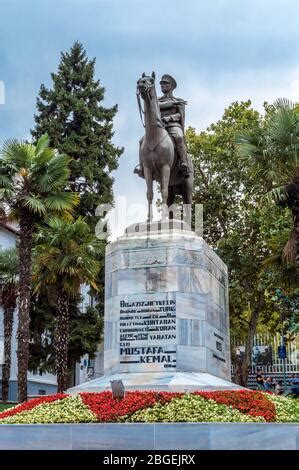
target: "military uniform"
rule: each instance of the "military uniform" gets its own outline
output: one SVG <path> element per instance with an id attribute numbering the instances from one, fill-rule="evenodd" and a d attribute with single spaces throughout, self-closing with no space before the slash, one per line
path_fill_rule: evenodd
<path id="1" fill-rule="evenodd" d="M 185 116 L 185 105 L 188 103 L 182 99 L 172 96 L 172 91 L 176 88 L 177 84 L 174 78 L 167 74 L 162 76 L 160 83 L 166 82 L 170 84 L 172 89 L 169 96 L 166 94 L 159 98 L 158 99 L 161 115 L 161 117 L 167 131 L 173 139 L 175 141 L 176 149 L 178 153 L 180 161 L 180 169 L 185 177 L 189 177 L 190 170 L 187 157 L 187 153 L 184 136 Z M 133 171 L 143 178 L 144 176 L 142 165 L 138 165 Z"/>
<path id="2" fill-rule="evenodd" d="M 168 132 L 174 139 L 181 163 L 181 169 L 186 177 L 190 172 L 187 157 L 187 153 L 184 136 L 185 114 L 185 106 L 187 102 L 180 98 L 177 98 L 173 96 L 163 96 L 158 99 L 162 119 Z M 177 84 L 174 78 L 167 74 L 162 76 L 160 83 L 166 82 L 171 84 L 172 90 L 176 88 Z"/>

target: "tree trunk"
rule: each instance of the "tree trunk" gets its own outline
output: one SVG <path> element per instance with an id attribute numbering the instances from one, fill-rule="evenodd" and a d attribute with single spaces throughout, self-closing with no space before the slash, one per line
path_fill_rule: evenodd
<path id="1" fill-rule="evenodd" d="M 23 402 L 27 400 L 27 375 L 29 359 L 29 350 L 30 332 L 29 328 L 30 314 L 31 276 L 31 272 L 32 238 L 33 228 L 32 219 L 29 212 L 23 210 L 20 219 L 20 243 L 19 248 L 20 258 L 19 281 L 18 324 L 18 333 L 17 331 L 18 347 L 17 353 L 18 361 L 18 401 Z"/>
<path id="2" fill-rule="evenodd" d="M 67 367 L 68 371 L 67 380 L 68 388 L 73 387 L 75 384 L 76 363 L 76 360 L 72 357 L 69 356 L 69 352 L 68 355 L 68 363 Z"/>
<path id="3" fill-rule="evenodd" d="M 241 381 L 243 386 L 247 386 L 248 376 L 250 365 L 251 367 L 252 354 L 254 338 L 259 317 L 259 316 L 264 304 L 264 296 L 260 292 L 258 302 L 255 308 L 251 311 L 251 315 L 249 323 L 248 328 L 245 344 L 245 348 L 244 357 L 242 363 L 242 368 Z"/>
<path id="4" fill-rule="evenodd" d="M 298 205 L 295 206 L 292 212 L 293 212 L 294 218 L 294 223 L 295 241 L 295 255 L 294 253 L 296 273 L 297 280 L 299 283 L 299 203 L 298 201 Z"/>
<path id="5" fill-rule="evenodd" d="M 241 386 L 246 387 L 247 384 L 244 382 L 242 368 L 242 361 L 241 359 L 237 359 L 234 365 L 235 366 L 234 381 L 236 383 Z"/>
<path id="6" fill-rule="evenodd" d="M 55 349 L 55 368 L 57 376 L 57 390 L 59 394 L 65 391 L 67 387 L 68 371 L 67 367 L 68 363 L 68 358 L 69 324 L 69 306 L 68 297 L 65 291 L 61 286 L 63 281 L 61 280 L 58 287 L 59 289 L 57 301 L 57 314 L 54 345 Z"/>
<path id="7" fill-rule="evenodd" d="M 7 402 L 9 393 L 9 385 L 11 365 L 11 346 L 13 323 L 13 318 L 15 307 L 6 307 L 4 304 L 4 363 L 2 366 L 2 400 L 5 404 Z"/>
<path id="8" fill-rule="evenodd" d="M 296 166 L 294 170 L 294 176 L 292 182 L 287 187 L 287 191 L 289 202 L 289 206 L 292 211 L 294 227 L 294 250 L 295 274 L 295 285 L 299 287 L 299 166 Z M 295 302 L 298 309 L 299 303 L 299 290 L 298 287 L 295 291 Z"/>

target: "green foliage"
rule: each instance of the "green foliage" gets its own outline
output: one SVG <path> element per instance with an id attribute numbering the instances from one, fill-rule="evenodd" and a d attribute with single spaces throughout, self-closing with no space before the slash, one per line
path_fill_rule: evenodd
<path id="1" fill-rule="evenodd" d="M 83 313 L 77 309 L 71 309 L 70 326 L 69 356 L 72 361 L 79 361 L 84 354 L 88 354 L 90 358 L 93 358 L 96 352 L 102 337 L 104 325 L 103 317 L 99 313 L 97 307 L 87 307 L 86 311 Z"/>
<path id="2" fill-rule="evenodd" d="M 105 90 L 94 77 L 95 71 L 95 59 L 89 60 L 81 43 L 75 42 L 69 52 L 61 53 L 61 59 L 57 73 L 52 73 L 53 86 L 52 90 L 42 84 L 37 101 L 37 113 L 35 117 L 35 128 L 31 131 L 34 140 L 47 131 L 52 146 L 71 157 L 70 172 L 71 189 L 80 195 L 80 203 L 76 210 L 76 216 L 80 215 L 86 218 L 88 224 L 94 228 L 96 223 L 95 210 L 98 205 L 113 202 L 112 188 L 113 180 L 110 173 L 118 167 L 118 159 L 124 150 L 115 147 L 112 142 L 113 132 L 113 120 L 117 112 L 117 106 L 107 108 L 102 105 Z"/>
<path id="3" fill-rule="evenodd" d="M 271 300 L 275 303 L 276 307 L 280 314 L 280 319 L 282 323 L 283 330 L 286 335 L 286 332 L 291 333 L 296 333 L 299 329 L 298 319 L 296 315 L 297 311 L 296 305 L 296 301 L 284 293 L 280 290 L 282 289 L 276 288 L 273 293 Z"/>
<path id="4" fill-rule="evenodd" d="M 12 404 L 6 404 L 0 403 L 0 412 L 1 412 L 14 406 L 16 405 Z"/>
<path id="5" fill-rule="evenodd" d="M 55 330 L 56 305 L 55 300 L 55 289 L 50 287 L 47 289 L 43 289 L 40 294 L 35 295 L 31 307 L 30 318 L 31 316 L 30 328 L 32 341 L 30 345 L 30 370 L 36 372 L 55 372 L 54 332 Z M 73 372 L 74 363 L 79 361 L 83 355 L 88 354 L 90 358 L 94 357 L 103 334 L 103 317 L 96 307 L 87 307 L 86 311 L 82 312 L 79 307 L 82 300 L 79 296 L 70 301 L 69 335 L 68 354 L 68 368 L 70 373 Z"/>
<path id="6" fill-rule="evenodd" d="M 298 126 L 299 108 L 286 99 L 278 99 L 271 105 L 265 105 L 265 115 L 259 128 L 254 129 L 248 132 L 244 129 L 236 138 L 239 153 L 245 163 L 249 165 L 253 174 L 264 180 L 269 190 L 274 188 L 278 188 L 286 183 L 292 177 L 294 168 L 298 163 L 299 126 Z M 280 193 L 276 190 L 276 197 Z"/>
<path id="7" fill-rule="evenodd" d="M 16 284 L 18 280 L 19 268 L 19 256 L 17 248 L 9 248 L 0 252 L 0 274 L 1 284 Z"/>
<path id="8" fill-rule="evenodd" d="M 253 134 L 243 133 L 238 137 L 239 155 L 243 157 L 244 161 L 250 162 L 251 173 L 259 176 L 258 181 L 261 181 L 261 177 L 265 178 L 269 192 L 264 200 L 270 212 L 277 215 L 277 220 L 267 220 L 263 228 L 264 236 L 269 236 L 268 245 L 270 249 L 270 256 L 265 262 L 271 269 L 272 290 L 282 289 L 295 307 L 284 306 L 284 321 L 288 322 L 287 329 L 294 329 L 292 325 L 298 322 L 298 315 L 299 243 L 299 157 L 298 153 L 299 147 L 299 108 L 286 99 L 279 99 L 272 105 L 266 107 L 266 114 L 257 140 L 253 142 Z M 276 204 L 282 210 L 280 215 L 271 202 Z M 281 301 L 279 308 L 281 315 Z"/>
<path id="9" fill-rule="evenodd" d="M 212 247 L 216 247 L 219 240 L 228 233 L 244 209 L 240 205 L 244 199 L 244 193 L 252 191 L 252 183 L 248 176 L 248 168 L 240 159 L 237 154 L 235 140 L 237 134 L 243 129 L 254 129 L 258 127 L 260 119 L 259 114 L 251 108 L 251 103 L 248 101 L 240 103 L 232 103 L 224 112 L 222 119 L 212 125 L 205 131 L 196 134 L 195 129 L 189 128 L 186 133 L 188 152 L 191 154 L 195 169 L 194 194 L 194 203 L 203 204 L 204 226 L 204 238 Z"/>
<path id="10" fill-rule="evenodd" d="M 78 198 L 73 192 L 65 192 L 64 188 L 68 180 L 70 172 L 68 166 L 70 160 L 67 156 L 58 153 L 49 147 L 49 137 L 45 134 L 40 137 L 36 145 L 26 143 L 15 140 L 9 140 L 4 143 L 0 156 L 0 198 L 7 204 L 10 217 L 18 220 L 22 210 L 30 214 L 32 222 L 42 220 L 46 214 L 53 213 L 60 213 L 66 211 L 70 211 L 78 202 Z"/>
<path id="11" fill-rule="evenodd" d="M 211 126 L 205 131 L 197 134 L 191 128 L 187 132 L 187 142 L 195 167 L 195 187 L 194 196 L 195 202 L 203 204 L 204 222 L 204 237 L 228 266 L 229 271 L 230 303 L 231 324 L 235 333 L 240 334 L 247 330 L 250 313 L 260 301 L 260 295 L 259 288 L 262 263 L 267 253 L 266 241 L 261 235 L 260 229 L 263 220 L 257 203 L 259 195 L 263 192 L 263 185 L 258 186 L 250 171 L 250 165 L 244 163 L 237 150 L 236 137 L 243 129 L 253 132 L 260 127 L 261 116 L 251 108 L 251 103 L 249 101 L 240 103 L 235 102 L 226 109 L 221 120 Z"/>
<path id="12" fill-rule="evenodd" d="M 38 373 L 49 372 L 54 373 L 55 371 L 54 363 L 55 359 L 54 346 L 54 341 L 55 319 L 56 314 L 55 289 L 48 288 L 44 289 L 39 293 L 32 296 L 30 310 L 30 325 L 31 341 L 29 347 L 30 354 L 29 369 L 34 372 L 40 372 Z"/>
<path id="13" fill-rule="evenodd" d="M 75 211 L 75 217 L 82 216 L 93 231 L 98 220 L 95 216 L 95 209 L 100 204 L 113 204 L 113 197 L 112 186 L 114 181 L 111 172 L 117 169 L 119 158 L 123 150 L 113 145 L 113 120 L 117 112 L 117 105 L 110 108 L 103 106 L 105 89 L 101 86 L 99 80 L 95 79 L 95 59 L 89 60 L 83 47 L 80 43 L 76 42 L 69 52 L 62 53 L 57 73 L 52 73 L 53 86 L 49 89 L 42 84 L 37 101 L 37 113 L 35 117 L 35 127 L 32 131 L 33 138 L 37 139 L 42 133 L 47 132 L 52 146 L 71 157 L 69 182 L 71 187 L 80 197 L 80 202 Z M 96 259 L 100 267 L 97 279 L 97 291 L 93 291 L 93 295 L 98 305 L 99 316 L 102 316 L 104 311 L 104 242 L 102 248 L 95 253 Z M 70 313 L 71 317 L 77 318 L 78 312 L 75 300 L 70 304 Z M 94 335 L 94 330 L 92 324 L 90 334 L 86 334 L 89 323 L 85 323 L 86 336 L 91 339 Z M 79 338 L 76 344 L 79 351 L 86 351 L 86 347 L 81 344 Z M 94 350 L 98 344 L 99 336 L 95 341 L 93 347 L 88 350 Z M 73 348 L 73 355 L 77 356 Z"/>
<path id="14" fill-rule="evenodd" d="M 79 361 L 80 357 L 87 353 L 92 357 L 95 353 L 100 340 L 103 327 L 102 319 L 96 309 L 87 308 L 86 312 L 82 312 L 79 307 L 80 299 L 80 285 L 85 284 L 93 285 L 96 290 L 96 277 L 100 268 L 97 256 L 103 249 L 103 243 L 94 236 L 86 222 L 80 217 L 71 223 L 57 218 L 49 219 L 47 224 L 41 227 L 35 237 L 33 276 L 36 292 L 41 292 L 34 301 L 31 310 L 31 327 L 33 342 L 31 346 L 31 358 L 30 367 L 35 370 L 54 371 L 54 350 L 53 342 L 56 311 L 56 304 L 57 288 L 62 287 L 68 293 L 70 305 L 70 317 L 69 322 L 70 338 L 68 347 L 69 369 L 73 366 L 75 361 Z"/>
<path id="15" fill-rule="evenodd" d="M 281 288 L 290 294 L 294 288 L 294 265 L 290 262 L 285 264 L 282 260 L 289 258 L 285 246 L 292 229 L 292 218 L 289 209 L 283 210 L 268 202 L 266 196 L 274 187 L 285 184 L 287 176 L 290 172 L 293 160 L 288 156 L 294 151 L 294 142 L 291 138 L 287 142 L 288 154 L 282 152 L 273 154 L 275 138 L 283 142 L 282 124 L 293 130 L 294 118 L 281 112 L 281 118 L 276 124 L 273 117 L 279 104 L 272 106 L 265 104 L 265 118 L 254 111 L 249 102 L 233 103 L 224 112 L 222 119 L 209 127 L 206 131 L 196 134 L 194 129 L 188 129 L 186 137 L 189 151 L 191 153 L 195 168 L 195 187 L 194 196 L 195 202 L 203 204 L 204 224 L 204 237 L 228 266 L 231 329 L 233 336 L 241 337 L 246 336 L 248 341 L 247 348 L 251 347 L 255 331 L 259 322 L 264 324 L 267 330 L 276 331 L 280 326 L 280 318 L 271 295 L 273 288 Z M 284 167 L 284 175 L 280 172 Z M 245 364 L 244 371 L 248 370 Z"/>
<path id="16" fill-rule="evenodd" d="M 20 142 L 16 140 L 11 140 L 4 143 L 0 156 L 0 198 L 8 209 L 10 218 L 18 219 L 20 227 L 20 233 L 19 237 L 20 245 L 19 310 L 18 335 L 18 398 L 20 402 L 27 399 L 27 373 L 29 362 L 29 312 L 30 306 L 32 247 L 33 235 L 37 222 L 41 222 L 49 215 L 60 215 L 70 218 L 72 209 L 78 202 L 78 196 L 66 189 L 69 176 L 69 158 L 50 148 L 48 134 L 43 134 L 38 140 L 36 145 Z"/>
<path id="17" fill-rule="evenodd" d="M 58 284 L 62 281 L 64 289 L 70 297 L 77 295 L 81 284 L 86 283 L 92 286 L 96 289 L 95 279 L 100 267 L 95 254 L 102 249 L 102 244 L 91 231 L 89 225 L 80 217 L 72 222 L 65 221 L 58 218 L 52 218 L 48 219 L 47 224 L 40 227 L 35 239 L 35 250 L 34 248 L 35 262 L 33 272 L 36 292 L 40 290 L 46 285 L 54 286 Z"/>

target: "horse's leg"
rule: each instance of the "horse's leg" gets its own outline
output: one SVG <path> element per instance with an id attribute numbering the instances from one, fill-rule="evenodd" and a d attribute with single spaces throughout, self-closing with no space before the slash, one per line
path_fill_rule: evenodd
<path id="1" fill-rule="evenodd" d="M 153 196 L 153 179 L 151 170 L 147 167 L 144 167 L 144 174 L 146 182 L 147 187 L 147 191 L 146 195 L 147 195 L 148 207 L 147 222 L 151 222 L 153 218 L 152 206 Z"/>
<path id="2" fill-rule="evenodd" d="M 165 164 L 161 170 L 161 185 L 162 205 L 162 219 L 166 219 L 168 216 L 168 209 L 167 205 L 168 197 L 168 191 L 170 176 L 170 166 Z"/>
<path id="3" fill-rule="evenodd" d="M 169 215 L 169 219 L 173 219 L 174 217 L 174 212 L 175 211 L 171 210 L 174 203 L 175 197 L 175 195 L 174 190 L 172 186 L 169 186 L 168 189 L 168 194 L 167 203 Z"/>
<path id="4" fill-rule="evenodd" d="M 185 213 L 185 220 L 190 226 L 191 228 L 192 218 L 192 183 L 188 180 L 190 179 L 185 179 L 183 185 L 182 194 Z"/>

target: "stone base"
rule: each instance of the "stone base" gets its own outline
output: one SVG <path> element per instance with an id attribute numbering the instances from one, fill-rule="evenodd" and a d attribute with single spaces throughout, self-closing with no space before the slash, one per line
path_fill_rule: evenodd
<path id="1" fill-rule="evenodd" d="M 114 374 L 110 376 L 104 376 L 68 389 L 68 393 L 91 392 L 99 392 L 107 390 L 111 391 L 111 386 L 110 381 L 115 380 L 122 380 L 126 390 L 152 390 L 161 391 L 186 392 L 220 390 L 239 390 L 243 388 L 231 382 L 207 373 L 191 372 L 171 372 L 167 373 L 163 372 L 150 373 L 124 373 Z"/>
<path id="2" fill-rule="evenodd" d="M 104 374 L 108 377 L 118 374 L 133 374 L 164 373 L 166 377 L 172 376 L 176 373 L 190 373 L 209 374 L 230 382 L 229 314 L 228 309 L 228 286 L 227 267 L 212 249 L 182 221 L 173 220 L 138 224 L 128 227 L 125 234 L 116 241 L 108 245 L 106 250 L 105 271 Z"/>
<path id="3" fill-rule="evenodd" d="M 255 450 L 268 451 L 273 450 L 294 451 L 299 449 L 299 427 L 294 423 L 238 423 L 192 422 L 186 423 L 181 422 L 177 423 L 95 423 L 73 424 L 0 424 L 0 450 L 56 450 L 105 451 L 109 450 L 134 451 L 138 450 L 161 451 L 186 450 L 190 451 L 199 450 Z M 230 452 L 224 460 L 232 468 L 239 467 L 240 457 Z M 27 453 L 28 464 L 32 463 L 32 453 Z M 26 451 L 22 455 L 22 459 L 26 461 Z M 268 453 L 267 458 L 271 458 L 274 454 Z M 218 461 L 219 454 L 214 460 Z M 86 464 L 90 463 L 86 458 Z M 294 464 L 288 468 L 294 468 Z"/>

